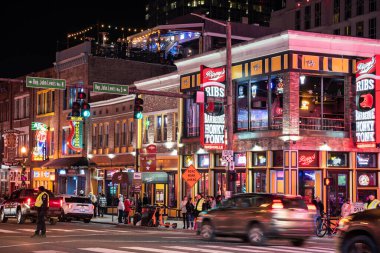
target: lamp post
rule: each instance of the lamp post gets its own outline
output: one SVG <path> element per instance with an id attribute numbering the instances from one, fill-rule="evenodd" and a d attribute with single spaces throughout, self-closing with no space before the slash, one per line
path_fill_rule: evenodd
<path id="1" fill-rule="evenodd" d="M 191 15 L 196 16 L 200 18 L 225 27 L 226 31 L 226 82 L 227 80 L 226 87 L 226 98 L 225 103 L 226 101 L 225 122 L 225 127 L 227 135 L 227 150 L 233 150 L 233 120 L 232 97 L 232 77 L 231 73 L 232 65 L 232 43 L 231 36 L 232 38 L 231 29 L 231 23 L 228 21 L 223 22 L 217 21 L 212 19 L 195 13 L 191 13 Z M 229 177 L 229 171 L 232 164 L 228 161 L 228 169 L 226 174 L 227 176 L 227 190 L 231 190 L 230 182 Z"/>
<path id="2" fill-rule="evenodd" d="M 111 180 L 111 183 L 112 187 L 110 192 L 111 194 L 110 193 L 112 200 L 112 222 L 114 219 L 114 209 L 113 211 L 114 205 L 114 197 L 112 193 L 112 190 L 114 189 L 112 189 L 114 186 Z M 116 155 L 111 153 L 112 154 L 108 154 L 108 158 L 110 159 L 111 165 L 111 170 L 112 168 L 112 160 L 114 159 Z M 104 176 L 106 177 L 106 172 Z"/>

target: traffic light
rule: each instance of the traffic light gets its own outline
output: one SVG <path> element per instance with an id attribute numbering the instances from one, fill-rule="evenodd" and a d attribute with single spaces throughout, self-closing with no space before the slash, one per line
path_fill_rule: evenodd
<path id="1" fill-rule="evenodd" d="M 77 100 L 81 100 L 79 101 L 86 99 L 86 93 L 82 92 L 78 92 L 77 95 Z"/>
<path id="2" fill-rule="evenodd" d="M 328 178 L 324 178 L 324 184 L 325 186 L 329 186 L 332 185 L 333 181 L 333 179 L 329 177 Z"/>
<path id="3" fill-rule="evenodd" d="M 136 96 L 134 103 L 134 119 L 142 119 L 143 117 L 143 113 L 142 115 L 143 108 L 142 106 L 144 102 L 143 99 Z"/>
<path id="4" fill-rule="evenodd" d="M 79 102 L 73 102 L 72 105 L 72 111 L 71 116 L 75 117 L 79 117 L 81 114 L 80 112 L 81 106 Z"/>
<path id="5" fill-rule="evenodd" d="M 90 117 L 91 113 L 90 112 L 90 105 L 88 103 L 84 102 L 83 102 L 81 106 L 81 115 L 83 118 L 87 118 Z"/>

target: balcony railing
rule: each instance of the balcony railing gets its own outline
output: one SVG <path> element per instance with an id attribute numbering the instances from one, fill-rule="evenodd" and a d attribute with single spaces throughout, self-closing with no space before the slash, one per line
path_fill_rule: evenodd
<path id="1" fill-rule="evenodd" d="M 198 132 L 200 131 L 199 126 L 195 127 L 189 127 L 189 126 L 186 128 L 187 132 L 186 137 L 198 137 L 200 133 Z"/>
<path id="2" fill-rule="evenodd" d="M 325 131 L 345 131 L 344 120 L 343 118 L 328 118 L 308 117 L 300 117 L 300 129 L 314 130 Z"/>

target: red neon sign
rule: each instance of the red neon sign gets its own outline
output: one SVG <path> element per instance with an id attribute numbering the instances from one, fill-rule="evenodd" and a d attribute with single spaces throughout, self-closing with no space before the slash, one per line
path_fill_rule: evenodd
<path id="1" fill-rule="evenodd" d="M 318 167 L 318 153 L 314 151 L 299 151 L 298 162 L 299 167 Z"/>

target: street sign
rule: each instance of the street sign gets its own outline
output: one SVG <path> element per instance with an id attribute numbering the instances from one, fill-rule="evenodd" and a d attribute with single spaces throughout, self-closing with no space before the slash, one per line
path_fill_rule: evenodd
<path id="1" fill-rule="evenodd" d="M 112 94 L 123 95 L 129 95 L 129 87 L 128 85 L 110 84 L 106 83 L 102 83 L 94 82 L 93 85 L 93 91 L 96 92 L 100 92 Z"/>
<path id="2" fill-rule="evenodd" d="M 191 164 L 187 170 L 183 173 L 182 177 L 186 182 L 189 186 L 191 189 L 194 186 L 201 177 L 201 175 L 196 168 L 192 165 Z"/>
<path id="3" fill-rule="evenodd" d="M 233 150 L 223 150 L 222 153 L 222 160 L 229 162 L 232 162 L 233 160 L 233 154 L 234 156 Z"/>
<path id="4" fill-rule="evenodd" d="M 134 174 L 133 172 L 133 176 L 132 187 L 134 192 L 141 192 L 142 186 L 142 173 L 135 172 Z"/>
<path id="5" fill-rule="evenodd" d="M 31 77 L 27 76 L 26 79 L 26 87 L 35 88 L 42 88 L 46 89 L 48 88 L 65 90 L 66 88 L 66 80 L 62 79 L 57 79 L 38 77 Z"/>

